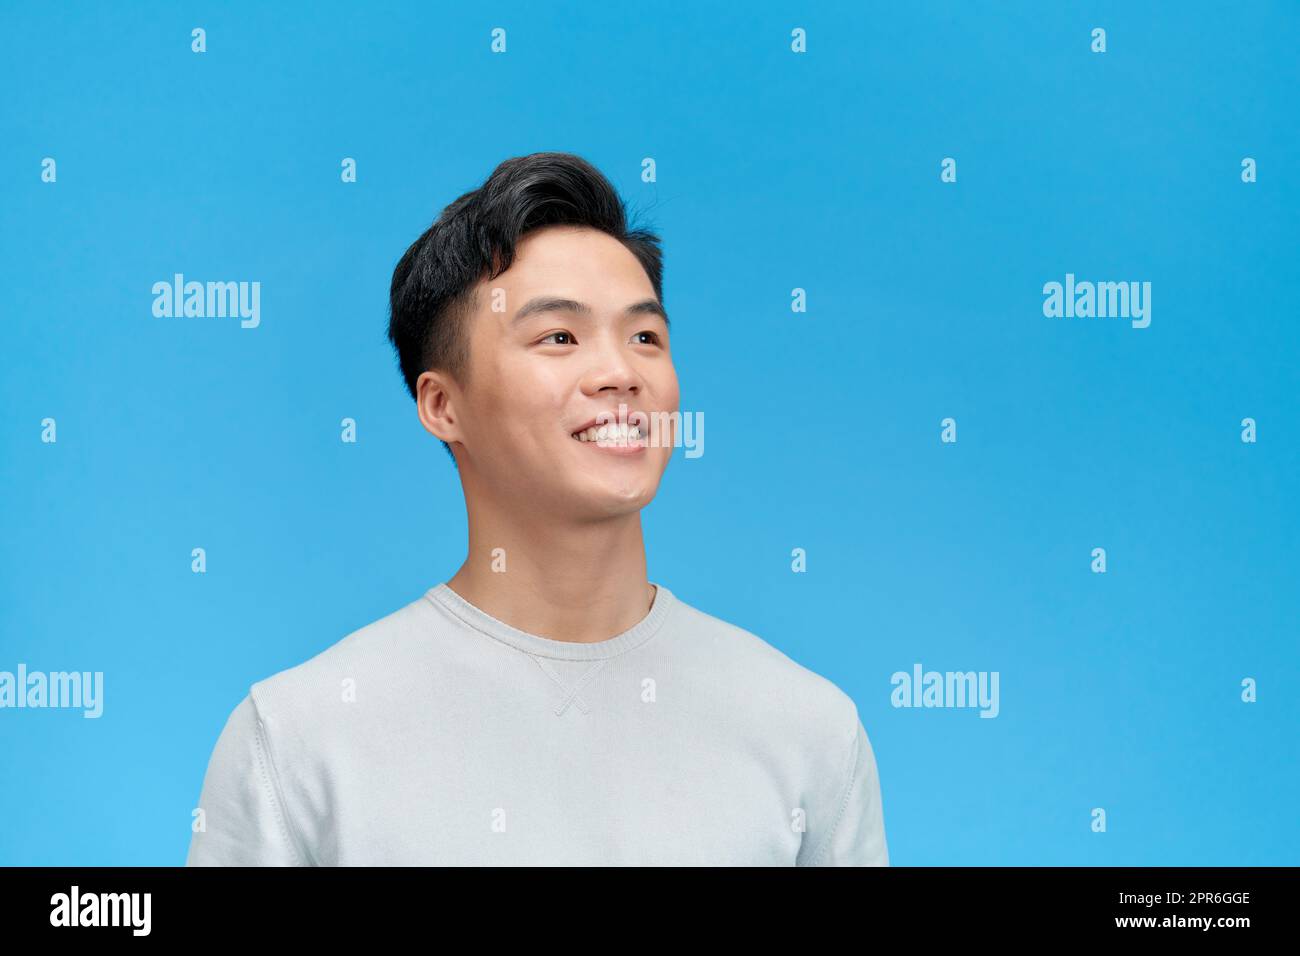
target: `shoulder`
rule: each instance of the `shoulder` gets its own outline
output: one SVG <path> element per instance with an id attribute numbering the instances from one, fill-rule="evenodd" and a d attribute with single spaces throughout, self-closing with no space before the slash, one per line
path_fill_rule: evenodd
<path id="1" fill-rule="evenodd" d="M 251 705 L 268 734 L 303 743 L 343 729 L 379 701 L 401 691 L 403 682 L 414 681 L 415 664 L 428 655 L 436 639 L 438 622 L 422 596 L 350 632 L 311 657 L 253 683 L 248 691 Z M 282 740 L 282 746 L 288 746 L 291 740 Z"/>
<path id="2" fill-rule="evenodd" d="M 323 835 L 318 826 L 319 808 L 331 806 L 331 786 L 356 749 L 371 746 L 388 730 L 389 703 L 412 698 L 430 647 L 442 632 L 422 604 L 423 596 L 343 636 L 307 660 L 255 682 L 231 712 L 215 747 L 204 782 L 201 804 L 208 812 L 209 832 L 195 837 L 188 860 L 192 863 L 217 862 L 246 865 L 311 861 Z"/>
<path id="3" fill-rule="evenodd" d="M 830 679 L 799 663 L 764 637 L 677 599 L 678 626 L 686 637 L 677 646 L 702 672 L 713 676 L 729 688 L 734 700 L 750 700 L 755 708 L 771 714 L 807 743 L 820 743 L 836 751 L 847 752 L 858 726 L 858 709 L 852 698 Z"/>

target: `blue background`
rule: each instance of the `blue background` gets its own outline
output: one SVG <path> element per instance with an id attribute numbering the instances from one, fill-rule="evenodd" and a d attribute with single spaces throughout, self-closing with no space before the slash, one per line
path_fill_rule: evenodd
<path id="1" fill-rule="evenodd" d="M 479 185 L 501 159 L 541 150 L 576 151 L 600 167 L 665 244 L 665 290 L 684 410 L 705 413 L 705 456 L 675 455 L 645 522 L 651 576 L 691 604 L 754 632 L 854 697 L 877 755 L 892 864 L 1300 864 L 1297 678 L 1297 251 L 1300 247 L 1299 8 L 1293 3 L 1023 3 L 636 5 L 501 3 L 473 12 L 451 5 L 5 4 L 0 60 L 3 89 L 0 369 L 0 669 L 104 671 L 105 715 L 89 721 L 76 710 L 0 710 L 0 864 L 181 864 L 205 767 L 223 722 L 253 682 L 295 665 L 451 576 L 465 556 L 460 482 L 441 445 L 421 428 L 385 338 L 388 280 L 399 255 L 450 200 Z M 262 321 L 153 318 L 151 285 L 178 272 L 196 280 L 260 280 Z M 925 669 L 999 671 L 1001 713 L 891 707 L 891 673 Z M 1077 278 L 1152 282 L 1152 321 L 1044 318 L 1042 285 Z M 58 419 L 58 444 L 40 442 L 43 417 Z M 490 53 L 490 30 L 508 30 L 508 53 Z M 808 53 L 790 52 L 791 28 L 808 30 Z M 958 443 L 940 443 L 940 420 L 957 419 Z M 340 182 L 341 158 L 357 158 L 358 182 Z M 191 573 L 191 547 L 207 549 L 207 574 Z M 338 440 L 343 417 L 357 419 L 358 443 Z M 1108 573 L 1090 572 L 1092 548 L 1107 548 Z M 957 158 L 958 182 L 940 183 L 942 158 Z M 207 53 L 190 52 L 192 27 L 207 29 Z M 40 182 L 43 157 L 57 159 L 58 183 Z M 1258 703 L 1240 701 L 1242 678 L 1258 680 Z M 808 549 L 807 573 L 791 573 L 792 548 Z M 1240 181 L 1244 156 L 1258 160 L 1258 183 Z M 1258 443 L 1239 440 L 1245 416 L 1258 421 Z M 790 311 L 793 288 L 807 289 L 808 313 Z M 1091 832 L 1091 808 L 1107 810 L 1107 833 Z M 1095 26 L 1107 29 L 1107 53 L 1089 51 Z M 645 156 L 657 160 L 658 183 L 640 181 Z"/>

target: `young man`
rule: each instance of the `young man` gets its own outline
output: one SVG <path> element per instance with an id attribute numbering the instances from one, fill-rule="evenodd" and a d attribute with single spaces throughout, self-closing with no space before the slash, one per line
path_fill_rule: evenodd
<path id="1" fill-rule="evenodd" d="M 627 229 L 624 206 L 604 176 L 576 155 L 541 153 L 503 162 L 480 189 L 460 197 L 405 253 L 392 276 L 390 335 L 423 426 L 444 443 L 459 469 L 468 517 L 468 558 L 452 578 L 298 665 L 255 683 L 230 716 L 213 752 L 200 799 L 205 826 L 192 836 L 189 865 L 888 865 L 877 764 L 852 699 L 754 635 L 693 608 L 648 578 L 639 511 L 651 501 L 672 452 L 674 430 L 623 428 L 620 419 L 645 426 L 677 411 L 679 395 L 661 292 L 662 265 L 657 236 Z"/>

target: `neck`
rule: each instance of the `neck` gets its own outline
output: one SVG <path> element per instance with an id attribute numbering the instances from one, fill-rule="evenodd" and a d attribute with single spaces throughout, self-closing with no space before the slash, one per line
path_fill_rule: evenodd
<path id="1" fill-rule="evenodd" d="M 636 626 L 649 612 L 655 589 L 647 581 L 645 552 L 639 511 L 598 522 L 559 522 L 542 508 L 524 512 L 468 505 L 469 546 L 466 561 L 447 583 L 461 597 L 503 622 L 528 633 L 556 640 L 587 643 L 606 640 Z"/>

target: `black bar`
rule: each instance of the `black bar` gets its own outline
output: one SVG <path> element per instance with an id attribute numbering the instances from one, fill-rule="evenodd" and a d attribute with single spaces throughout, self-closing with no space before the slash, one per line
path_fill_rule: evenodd
<path id="1" fill-rule="evenodd" d="M 729 938 L 787 930 L 797 934 L 823 927 L 872 949 L 896 929 L 920 945 L 940 937 L 969 940 L 1128 937 L 1145 941 L 1205 939 L 1227 946 L 1256 932 L 1293 934 L 1290 909 L 1298 868 L 979 867 L 894 867 L 789 871 L 754 868 L 445 868 L 228 869 L 191 868 L 0 868 L 0 922 L 7 942 L 37 936 L 53 940 L 71 934 L 90 944 L 99 938 L 222 941 L 338 942 L 350 938 L 375 942 L 377 932 L 409 931 L 432 945 L 482 931 L 489 946 L 498 933 L 578 932 L 577 922 L 623 927 L 630 939 L 654 937 L 676 923 L 701 920 Z M 71 923 L 75 885 L 77 922 L 99 908 L 102 894 L 148 894 L 148 933 L 144 935 L 144 896 L 112 898 L 103 913 L 106 922 L 116 913 L 118 926 L 52 925 L 52 918 Z M 532 914 L 547 922 L 527 924 L 519 919 Z"/>

